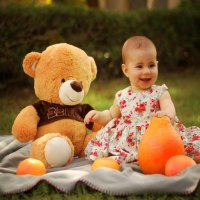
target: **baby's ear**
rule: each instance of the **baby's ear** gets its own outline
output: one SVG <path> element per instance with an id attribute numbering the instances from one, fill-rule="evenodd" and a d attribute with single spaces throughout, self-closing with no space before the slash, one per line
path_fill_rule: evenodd
<path id="1" fill-rule="evenodd" d="M 35 70 L 40 59 L 41 55 L 41 53 L 35 52 L 30 52 L 32 53 L 28 53 L 25 57 L 23 61 L 23 68 L 25 73 L 30 76 L 34 78 L 35 74 Z"/>
<path id="2" fill-rule="evenodd" d="M 121 65 L 122 69 L 122 70 L 125 76 L 128 77 L 128 69 L 126 65 L 124 64 Z"/>
<path id="3" fill-rule="evenodd" d="M 97 67 L 93 57 L 88 56 L 90 57 L 89 58 L 91 62 L 91 67 L 92 75 L 92 79 L 93 81 L 96 77 L 97 71 Z"/>

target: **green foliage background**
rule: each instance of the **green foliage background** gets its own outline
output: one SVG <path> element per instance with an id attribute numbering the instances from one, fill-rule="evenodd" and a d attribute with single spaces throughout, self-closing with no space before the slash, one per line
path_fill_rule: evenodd
<path id="1" fill-rule="evenodd" d="M 15 84 L 29 84 L 29 78 L 23 74 L 22 63 L 24 57 L 28 52 L 35 51 L 42 51 L 49 45 L 61 42 L 66 42 L 79 47 L 86 51 L 89 55 L 95 58 L 98 68 L 98 79 L 121 77 L 121 47 L 124 41 L 129 37 L 133 35 L 145 35 L 151 38 L 157 46 L 160 71 L 176 71 L 197 68 L 199 60 L 200 40 L 200 14 L 198 6 L 194 7 L 183 6 L 174 10 L 156 9 L 152 11 L 140 10 L 136 12 L 120 13 L 114 13 L 81 7 L 69 7 L 65 5 L 40 7 L 20 6 L 14 6 L 0 7 L 0 45 L 1 43 L 0 53 L 1 57 L 0 62 L 0 90 L 8 86 Z"/>

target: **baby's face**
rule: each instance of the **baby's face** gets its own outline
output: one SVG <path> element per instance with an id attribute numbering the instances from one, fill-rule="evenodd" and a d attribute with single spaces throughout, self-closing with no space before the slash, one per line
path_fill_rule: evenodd
<path id="1" fill-rule="evenodd" d="M 158 73 L 158 69 L 156 55 L 156 51 L 155 49 L 143 50 L 139 49 L 128 53 L 127 57 L 126 62 L 125 64 L 122 64 L 122 68 L 125 75 L 129 78 L 132 88 L 138 90 L 145 90 L 149 88 L 154 84 L 157 79 Z"/>

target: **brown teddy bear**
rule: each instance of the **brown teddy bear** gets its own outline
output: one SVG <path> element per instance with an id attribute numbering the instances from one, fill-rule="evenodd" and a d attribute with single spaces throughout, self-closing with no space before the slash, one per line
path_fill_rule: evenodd
<path id="1" fill-rule="evenodd" d="M 15 138 L 21 142 L 26 142 L 33 141 L 30 150 L 30 157 L 40 160 L 44 163 L 47 168 L 64 166 L 71 161 L 74 156 L 82 155 L 87 142 L 95 135 L 95 130 L 93 124 L 90 124 L 86 127 L 83 121 L 86 114 L 93 108 L 87 104 L 81 104 L 82 100 L 89 90 L 91 82 L 96 78 L 97 68 L 93 58 L 88 56 L 83 50 L 67 43 L 61 43 L 50 46 L 44 51 L 42 53 L 34 52 L 28 53 L 25 57 L 23 63 L 23 68 L 25 73 L 34 78 L 34 87 L 36 96 L 39 98 L 39 102 L 30 105 L 21 110 L 15 120 L 12 128 L 12 132 Z M 98 128 L 98 124 L 95 129 L 97 130 Z M 94 131 L 89 131 L 90 128 Z"/>

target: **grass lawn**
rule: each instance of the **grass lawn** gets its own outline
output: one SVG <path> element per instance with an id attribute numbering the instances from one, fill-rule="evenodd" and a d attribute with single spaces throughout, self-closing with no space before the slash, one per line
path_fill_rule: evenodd
<path id="1" fill-rule="evenodd" d="M 198 90 L 200 86 L 200 71 L 196 73 L 174 74 L 160 74 L 158 79 L 157 84 L 161 84 L 165 83 L 168 87 L 173 101 L 175 105 L 178 117 L 183 122 L 185 126 L 189 126 L 193 125 L 200 126 L 200 93 Z M 16 88 L 8 90 L 1 92 L 0 105 L 1 105 L 0 120 L 0 135 L 5 134 L 10 134 L 13 121 L 20 110 L 24 107 L 38 100 L 35 96 L 33 88 L 23 87 L 25 88 Z M 116 91 L 125 87 L 129 85 L 126 79 L 116 79 L 118 80 L 102 81 L 94 81 L 92 84 L 89 92 L 83 101 L 91 104 L 95 108 L 101 110 L 107 108 L 112 104 Z"/>
<path id="2" fill-rule="evenodd" d="M 157 82 L 159 84 L 165 83 L 168 87 L 177 111 L 177 115 L 186 126 L 196 125 L 200 127 L 200 93 L 198 89 L 200 86 L 200 71 L 196 73 L 174 74 L 166 73 L 168 74 L 160 74 L 159 78 Z M 45 199 L 43 200 L 53 199 L 57 200 L 64 199 L 89 199 L 125 199 L 132 200 L 147 199 L 151 200 L 156 199 L 164 200 L 167 199 L 178 200 L 200 199 L 200 188 L 193 194 L 188 196 L 176 195 L 153 195 L 131 196 L 125 198 L 119 197 L 115 197 L 103 194 L 90 189 L 85 186 L 79 186 L 73 194 L 67 195 L 60 192 L 45 183 L 40 183 L 33 189 L 27 192 L 19 194 L 6 196 L 0 196 L 0 199 Z M 34 90 L 29 88 L 24 87 L 19 89 L 15 88 L 2 92 L 0 100 L 1 109 L 0 116 L 0 135 L 7 134 L 11 134 L 11 129 L 13 121 L 17 114 L 23 107 L 36 101 L 37 99 L 34 94 Z M 109 107 L 112 103 L 116 91 L 129 85 L 126 79 L 118 79 L 117 80 L 103 81 L 96 81 L 92 83 L 90 91 L 84 101 L 90 104 L 95 108 L 101 110 Z"/>

